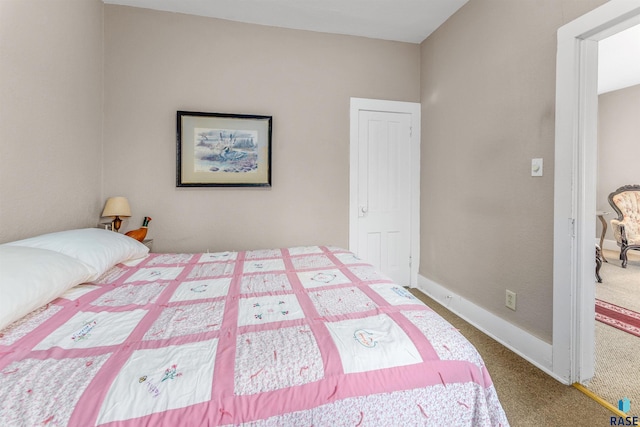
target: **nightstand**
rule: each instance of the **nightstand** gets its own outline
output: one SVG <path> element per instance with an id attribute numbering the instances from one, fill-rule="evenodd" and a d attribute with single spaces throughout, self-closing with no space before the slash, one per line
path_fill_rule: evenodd
<path id="1" fill-rule="evenodd" d="M 143 244 L 149 248 L 149 252 L 152 252 L 153 250 L 153 239 L 146 239 L 142 241 Z"/>
<path id="2" fill-rule="evenodd" d="M 106 223 L 101 223 L 96 226 L 96 228 L 104 229 L 106 230 L 113 231 L 113 226 L 112 222 L 104 222 Z"/>

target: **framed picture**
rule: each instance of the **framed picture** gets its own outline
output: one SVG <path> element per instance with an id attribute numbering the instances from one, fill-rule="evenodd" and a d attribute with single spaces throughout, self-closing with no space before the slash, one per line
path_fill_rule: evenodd
<path id="1" fill-rule="evenodd" d="M 176 187 L 207 187 L 224 186 L 239 187 L 250 186 L 271 187 L 271 154 L 272 116 L 266 116 L 212 113 L 177 111 L 177 154 Z"/>

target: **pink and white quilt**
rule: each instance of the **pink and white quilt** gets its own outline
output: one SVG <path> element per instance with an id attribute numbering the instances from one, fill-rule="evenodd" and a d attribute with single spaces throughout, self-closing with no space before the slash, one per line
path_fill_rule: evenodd
<path id="1" fill-rule="evenodd" d="M 238 425 L 267 426 L 376 426 L 407 425 L 505 426 L 509 425 L 481 356 L 460 333 L 419 300 L 349 252 L 338 248 L 316 246 L 273 250 L 195 254 L 151 254 L 134 265 L 118 264 L 93 283 L 77 286 L 58 299 L 0 331 L 0 418 L 2 426 L 215 426 Z"/>

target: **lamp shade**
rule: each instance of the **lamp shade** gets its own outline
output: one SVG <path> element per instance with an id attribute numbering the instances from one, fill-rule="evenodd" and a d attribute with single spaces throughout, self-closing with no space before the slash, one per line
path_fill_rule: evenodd
<path id="1" fill-rule="evenodd" d="M 104 217 L 131 217 L 131 212 L 130 207 L 128 201 L 125 197 L 120 196 L 116 197 L 110 197 L 106 202 L 102 215 Z"/>

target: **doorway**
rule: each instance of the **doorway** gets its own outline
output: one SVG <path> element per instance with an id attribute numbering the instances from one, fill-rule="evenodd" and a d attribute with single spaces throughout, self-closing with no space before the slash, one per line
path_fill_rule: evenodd
<path id="1" fill-rule="evenodd" d="M 595 294 L 593 285 L 594 265 L 594 240 L 596 200 L 597 132 L 597 65 L 598 41 L 640 23 L 640 1 L 613 0 L 558 29 L 557 63 L 554 207 L 554 267 L 553 372 L 567 383 L 584 382 L 594 375 Z"/>
<path id="2" fill-rule="evenodd" d="M 357 98 L 351 98 L 350 119 L 350 181 L 349 246 L 350 250 L 373 265 L 396 282 L 405 286 L 416 286 L 419 261 L 419 194 L 420 160 L 420 104 L 414 103 Z"/>
<path id="3" fill-rule="evenodd" d="M 602 283 L 595 283 L 596 308 L 594 377 L 584 384 L 587 390 L 615 407 L 625 397 L 631 400 L 628 415 L 637 415 L 640 398 L 640 359 L 629 355 L 639 354 L 640 340 L 633 326 L 612 314 L 619 311 L 632 317 L 640 312 L 640 297 L 636 291 L 640 282 L 640 265 L 637 253 L 629 255 L 629 265 L 624 269 L 619 258 L 620 251 L 614 236 L 611 220 L 619 217 L 608 201 L 609 194 L 626 185 L 640 183 L 640 170 L 637 166 L 640 155 L 638 140 L 640 125 L 637 120 L 640 115 L 640 24 L 601 40 L 598 44 L 598 162 L 596 205 L 603 227 L 597 230 L 597 238 L 602 249 L 603 261 L 600 275 Z"/>

